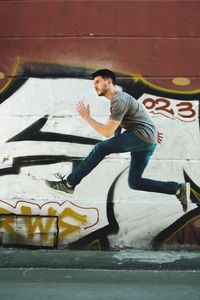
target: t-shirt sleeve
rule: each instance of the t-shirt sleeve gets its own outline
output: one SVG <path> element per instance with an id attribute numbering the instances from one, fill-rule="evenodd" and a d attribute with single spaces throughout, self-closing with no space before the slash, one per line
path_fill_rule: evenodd
<path id="1" fill-rule="evenodd" d="M 109 118 L 113 120 L 120 121 L 122 121 L 125 114 L 126 114 L 127 108 L 127 107 L 124 101 L 114 101 L 112 104 L 110 109 L 111 113 Z"/>

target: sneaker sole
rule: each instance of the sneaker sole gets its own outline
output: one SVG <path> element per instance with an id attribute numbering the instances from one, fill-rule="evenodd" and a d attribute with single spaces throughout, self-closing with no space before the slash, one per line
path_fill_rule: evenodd
<path id="1" fill-rule="evenodd" d="M 74 193 L 69 193 L 64 191 L 55 189 L 48 185 L 48 184 L 45 179 L 45 183 L 46 185 L 50 190 L 56 192 L 54 193 L 58 193 L 62 195 L 68 196 L 72 196 L 73 194 Z"/>

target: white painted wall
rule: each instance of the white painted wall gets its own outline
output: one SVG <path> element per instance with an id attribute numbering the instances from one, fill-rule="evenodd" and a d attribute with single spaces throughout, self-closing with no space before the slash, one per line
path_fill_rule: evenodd
<path id="1" fill-rule="evenodd" d="M 41 131 L 75 135 L 99 139 L 103 138 L 86 124 L 77 114 L 75 109 L 78 99 L 90 104 L 92 115 L 101 122 L 105 121 L 109 115 L 109 102 L 102 97 L 98 97 L 94 90 L 92 81 L 76 79 L 41 79 L 29 78 L 26 83 L 0 106 L 1 133 L 0 138 L 0 171 L 12 166 L 14 158 L 33 155 L 64 155 L 85 157 L 93 146 L 58 142 L 34 141 L 26 141 L 6 143 L 11 137 L 16 135 L 45 115 L 50 117 Z M 74 241 L 108 225 L 106 203 L 108 190 L 118 174 L 129 166 L 129 154 L 117 154 L 106 158 L 76 189 L 73 195 L 63 195 L 48 188 L 45 184 L 45 178 L 55 180 L 54 173 L 68 174 L 72 167 L 71 163 L 60 163 L 49 165 L 22 167 L 19 174 L 0 176 L 0 212 L 21 214 L 28 209 L 31 215 L 50 215 L 49 209 L 54 210 L 53 214 L 59 217 L 59 231 L 60 237 L 59 246 L 65 246 Z M 173 110 L 173 115 L 159 108 L 163 103 L 158 102 L 153 109 L 149 110 L 159 130 L 164 133 L 164 142 L 158 146 L 145 172 L 144 176 L 148 178 L 183 182 L 183 168 L 197 185 L 200 179 L 200 142 L 198 117 L 199 101 L 191 101 L 191 107 L 186 110 L 180 95 L 180 100 L 166 99 L 169 103 L 169 108 Z M 111 247 L 150 248 L 150 243 L 153 237 L 176 220 L 183 214 L 181 206 L 175 196 L 130 190 L 127 183 L 127 169 L 118 181 L 114 195 L 114 208 L 115 216 L 120 228 L 118 234 L 108 236 Z M 1 233 L 17 231 L 18 225 L 10 221 L 10 227 L 4 225 L 0 227 Z M 145 94 L 137 101 L 142 102 L 149 97 L 155 101 L 158 97 Z M 21 228 L 24 236 L 28 235 L 28 229 L 22 223 Z M 70 208 L 76 215 L 67 212 L 65 208 Z M 73 226 L 77 226 L 75 232 L 70 231 Z M 196 206 L 191 205 L 191 209 Z"/>

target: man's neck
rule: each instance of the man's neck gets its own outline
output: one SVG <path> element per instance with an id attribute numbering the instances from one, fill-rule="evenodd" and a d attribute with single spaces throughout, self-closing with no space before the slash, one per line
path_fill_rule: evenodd
<path id="1" fill-rule="evenodd" d="M 112 101 L 113 98 L 116 91 L 114 86 L 108 90 L 105 95 L 105 96 L 108 100 Z"/>

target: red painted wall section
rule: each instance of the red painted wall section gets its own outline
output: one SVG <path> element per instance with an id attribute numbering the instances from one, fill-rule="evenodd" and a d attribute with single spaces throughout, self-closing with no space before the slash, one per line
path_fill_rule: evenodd
<path id="1" fill-rule="evenodd" d="M 199 231 L 200 225 L 200 149 L 199 145 L 200 45 L 200 1 L 171 0 L 17 0 L 0 0 L 0 109 L 1 128 L 0 141 L 0 246 L 24 245 L 28 246 L 79 249 L 107 249 L 121 247 L 147 249 L 171 248 L 176 249 L 200 249 Z M 55 180 L 55 175 L 66 175 L 85 158 L 94 144 L 102 138 L 80 118 L 75 109 L 78 98 L 90 103 L 95 118 L 103 122 L 108 115 L 108 108 L 103 101 L 94 103 L 97 96 L 93 89 L 91 80 L 80 80 L 91 78 L 91 72 L 100 68 L 110 68 L 117 73 L 117 81 L 118 87 L 131 94 L 145 106 L 155 121 L 158 130 L 164 134 L 164 141 L 158 147 L 145 176 L 164 181 L 191 182 L 191 208 L 185 215 L 175 195 L 154 194 L 131 190 L 128 186 L 128 157 L 124 155 L 106 159 L 94 171 L 76 190 L 71 199 L 68 195 L 60 196 L 54 191 L 49 191 L 44 179 Z"/>
<path id="2" fill-rule="evenodd" d="M 200 42 L 200 21 L 199 17 L 200 1 L 116 1 L 63 1 L 0 1 L 0 88 L 4 89 L 9 80 L 19 75 L 20 66 L 24 61 L 52 63 L 57 64 L 97 68 L 108 67 L 121 72 L 125 75 L 138 74 L 142 76 L 149 82 L 163 88 L 185 92 L 198 91 L 200 86 L 199 82 L 200 70 L 199 64 Z M 183 77 L 187 80 L 177 83 L 176 77 Z"/>
<path id="3" fill-rule="evenodd" d="M 90 33 L 103 36 L 125 36 L 152 37 L 156 36 L 185 37 L 193 37 L 198 36 L 200 32 L 199 26 L 199 1 L 141 1 L 119 1 L 115 0 L 93 1 L 73 1 L 65 0 L 57 1 L 53 0 L 27 1 L 18 1 L 1 1 L 1 21 L 0 36 L 22 36 L 26 37 L 33 36 L 86 36 Z"/>

